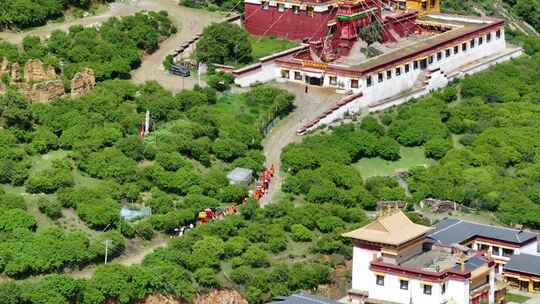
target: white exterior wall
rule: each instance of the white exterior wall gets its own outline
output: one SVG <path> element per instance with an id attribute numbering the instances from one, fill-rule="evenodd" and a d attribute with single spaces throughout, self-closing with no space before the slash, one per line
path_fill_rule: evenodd
<path id="1" fill-rule="evenodd" d="M 257 83 L 262 83 L 270 81 L 280 77 L 280 70 L 273 61 L 265 64 L 264 63 L 258 68 L 250 72 L 235 77 L 235 84 L 241 87 L 248 87 Z"/>
<path id="2" fill-rule="evenodd" d="M 463 303 L 464 304 L 468 304 L 470 301 L 469 284 L 469 280 L 461 281 L 453 280 L 449 280 L 447 284 L 447 293 L 446 298 L 448 301 L 453 300 L 457 304 Z"/>
<path id="3" fill-rule="evenodd" d="M 362 91 L 363 95 L 345 106 L 335 111 L 311 127 L 308 131 L 316 128 L 323 124 L 329 124 L 343 119 L 346 113 L 353 114 L 361 112 L 374 112 L 379 111 L 402 104 L 413 98 L 418 98 L 438 89 L 445 87 L 449 81 L 482 71 L 496 64 L 521 56 L 522 48 L 507 49 L 504 39 L 504 31 L 501 29 L 501 37 L 496 39 L 496 31 L 491 32 L 492 37 L 490 43 L 486 43 L 486 34 L 483 35 L 484 43 L 478 47 L 478 38 L 475 38 L 475 48 L 470 49 L 470 39 L 467 43 L 467 51 L 463 52 L 459 43 L 459 54 L 453 55 L 453 47 L 451 57 L 446 58 L 443 50 L 441 60 L 437 61 L 435 52 L 433 64 L 428 64 L 427 70 L 414 69 L 411 60 L 409 73 L 405 73 L 403 64 L 400 76 L 396 76 L 394 67 L 391 80 L 386 78 L 386 71 L 383 71 L 384 81 L 378 84 L 377 73 L 372 74 L 372 86 L 367 87 L 366 78 L 360 80 L 358 89 L 350 88 L 351 78 L 338 76 L 338 83 L 342 81 L 345 90 L 351 90 L 356 93 Z M 325 86 L 328 86 L 328 77 L 325 77 Z M 424 76 L 430 75 L 429 80 Z M 483 52 L 478 52 L 479 48 Z"/>
<path id="4" fill-rule="evenodd" d="M 353 249 L 353 255 L 352 278 L 352 289 L 360 290 L 364 291 L 368 291 L 368 286 L 370 282 L 374 282 L 375 277 L 369 268 L 371 262 L 375 256 L 380 257 L 380 251 L 372 250 L 361 248 L 355 246 Z"/>
<path id="5" fill-rule="evenodd" d="M 376 285 L 376 273 L 370 270 L 370 264 L 374 256 L 380 257 L 380 251 L 354 247 L 353 252 L 352 281 L 352 289 L 354 290 L 367 292 L 369 298 L 371 299 L 388 301 L 405 304 L 410 304 L 412 299 L 412 303 L 430 303 L 438 304 L 453 300 L 455 304 L 469 304 L 469 284 L 468 280 L 463 281 L 451 280 L 445 281 L 446 287 L 446 293 L 442 293 L 442 283 L 429 283 L 432 287 L 432 291 L 431 295 L 424 294 L 424 289 L 423 284 L 428 283 L 417 279 L 408 279 L 409 285 L 407 290 L 400 289 L 400 276 L 389 274 L 384 274 L 384 286 Z"/>
<path id="6" fill-rule="evenodd" d="M 474 62 L 479 59 L 490 56 L 505 50 L 506 44 L 504 37 L 504 30 L 501 28 L 501 37 L 496 39 L 496 31 L 491 32 L 491 40 L 488 44 L 485 33 L 483 36 L 483 44 L 478 46 L 478 38 L 475 38 L 475 47 L 471 49 L 470 44 L 471 39 L 465 41 L 458 44 L 458 53 L 454 54 L 454 49 L 452 45 L 451 49 L 451 55 L 447 58 L 444 50 L 441 51 L 442 56 L 441 60 L 437 61 L 437 52 L 433 53 L 433 62 L 429 64 L 426 70 L 433 70 L 440 69 L 442 73 L 447 74 L 458 68 Z M 384 80 L 380 84 L 378 81 L 378 73 L 371 74 L 372 80 L 372 86 L 367 87 L 366 77 L 361 80 L 362 86 L 356 91 L 362 91 L 367 98 L 374 102 L 382 100 L 399 94 L 412 88 L 425 71 L 413 68 L 413 60 L 408 62 L 410 69 L 409 73 L 405 73 L 403 66 L 400 77 L 395 75 L 395 68 L 391 68 L 392 74 L 392 79 L 387 79 L 386 70 L 382 71 Z M 467 50 L 463 52 L 462 47 L 463 42 L 467 44 Z M 447 82 L 435 88 L 438 88 L 446 86 Z"/>
<path id="7" fill-rule="evenodd" d="M 362 92 L 369 102 L 374 102 L 386 99 L 398 95 L 411 89 L 416 85 L 418 88 L 418 81 L 423 79 L 421 76 L 428 70 L 433 70 L 440 69 L 442 73 L 448 76 L 458 69 L 463 68 L 470 64 L 473 65 L 476 60 L 494 55 L 505 50 L 506 48 L 504 29 L 501 28 L 501 34 L 499 38 L 496 37 L 496 31 L 491 32 L 491 41 L 487 43 L 487 33 L 482 35 L 483 42 L 480 46 L 478 37 L 474 38 L 474 48 L 470 48 L 471 39 L 450 46 L 451 52 L 450 56 L 446 57 L 445 49 L 441 50 L 441 60 L 437 60 L 437 52 L 433 53 L 433 62 L 429 64 L 426 70 L 414 69 L 412 60 L 401 65 L 401 75 L 397 76 L 395 66 L 390 70 L 392 75 L 391 80 L 387 78 L 387 70 L 379 71 L 383 73 L 383 82 L 378 82 L 378 72 L 359 78 L 337 75 L 337 84 L 330 84 L 330 76 L 336 76 L 326 74 L 321 71 L 306 72 L 299 70 L 290 69 L 289 79 L 285 79 L 281 78 L 281 69 L 277 67 L 279 71 L 271 74 L 283 81 L 288 81 L 305 84 L 305 76 L 320 77 L 324 77 L 323 87 L 333 87 L 342 91 L 351 91 L 354 93 Z M 469 69 L 466 74 L 471 74 L 483 70 L 491 65 L 481 65 L 476 69 Z M 350 82 L 354 79 L 359 79 L 359 84 L 358 88 L 353 88 Z M 299 72 L 303 79 L 298 80 L 294 79 L 294 72 Z M 372 84 L 369 88 L 367 85 L 367 76 L 371 76 L 372 80 Z M 405 73 L 404 66 L 408 63 L 410 67 L 409 73 Z M 435 88 L 445 87 L 447 83 L 443 82 Z M 467 47 L 466 51 L 462 50 L 462 43 L 466 43 Z M 458 46 L 458 53 L 454 55 L 454 46 Z M 517 56 L 513 56 L 494 63 L 497 63 Z M 451 78 L 458 78 L 464 76 L 460 74 Z"/>
<path id="8" fill-rule="evenodd" d="M 468 281 L 448 280 L 443 283 L 438 283 L 426 282 L 416 279 L 408 279 L 408 290 L 400 289 L 400 280 L 406 278 L 400 278 L 398 275 L 384 274 L 384 286 L 376 285 L 376 274 L 373 273 L 370 277 L 370 281 L 365 285 L 369 288 L 368 293 L 370 299 L 387 301 L 404 304 L 417 303 L 431 303 L 435 304 L 446 303 L 453 299 L 455 304 L 469 304 L 469 285 Z M 432 285 L 431 294 L 424 294 L 424 284 Z M 442 285 L 446 283 L 446 290 L 444 294 L 442 292 Z"/>
<path id="9" fill-rule="evenodd" d="M 539 242 L 535 241 L 515 250 L 515 254 L 522 254 L 539 255 L 538 248 L 538 243 Z"/>

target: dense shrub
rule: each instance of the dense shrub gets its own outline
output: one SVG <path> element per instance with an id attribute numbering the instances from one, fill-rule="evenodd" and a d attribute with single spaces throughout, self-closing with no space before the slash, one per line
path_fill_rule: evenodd
<path id="1" fill-rule="evenodd" d="M 71 172 L 71 168 L 69 164 L 65 165 L 53 165 L 53 168 L 41 171 L 34 173 L 26 180 L 25 185 L 26 191 L 30 193 L 53 193 L 61 188 L 65 188 L 70 187 L 74 185 L 74 180 Z"/>
<path id="2" fill-rule="evenodd" d="M 201 38 L 197 43 L 196 57 L 200 61 L 208 63 L 229 64 L 242 64 L 249 63 L 252 59 L 251 50 L 251 45 L 248 39 L 248 33 L 236 24 L 225 22 L 221 23 L 215 23 L 205 28 Z"/>
<path id="3" fill-rule="evenodd" d="M 291 236 L 293 240 L 301 242 L 311 241 L 313 237 L 312 233 L 309 229 L 304 226 L 300 224 L 295 224 L 291 226 Z"/>
<path id="4" fill-rule="evenodd" d="M 62 207 L 60 203 L 55 200 L 52 200 L 46 197 L 40 197 L 37 202 L 39 210 L 50 218 L 53 219 L 57 219 L 61 217 L 62 215 Z"/>
<path id="5" fill-rule="evenodd" d="M 143 220 L 134 225 L 134 228 L 135 234 L 145 240 L 150 240 L 152 239 L 154 235 L 154 231 L 152 225 L 150 222 L 151 221 Z"/>

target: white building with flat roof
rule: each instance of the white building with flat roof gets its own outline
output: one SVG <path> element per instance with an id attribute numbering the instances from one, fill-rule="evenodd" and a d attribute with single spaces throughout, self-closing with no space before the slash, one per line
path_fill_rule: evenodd
<path id="1" fill-rule="evenodd" d="M 352 239 L 353 247 L 352 287 L 349 292 L 348 300 L 350 304 L 373 303 L 398 303 L 402 304 L 421 303 L 453 303 L 457 304 L 502 303 L 505 289 L 497 287 L 495 276 L 495 261 L 489 254 L 471 249 L 465 246 L 455 246 L 438 244 L 426 237 L 433 228 L 416 224 L 409 220 L 405 214 L 398 210 L 394 210 L 382 215 L 375 221 L 359 229 L 344 234 L 343 236 Z"/>

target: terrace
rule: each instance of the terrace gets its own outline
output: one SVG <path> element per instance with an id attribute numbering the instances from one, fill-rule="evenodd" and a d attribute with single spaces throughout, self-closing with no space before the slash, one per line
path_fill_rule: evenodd
<path id="1" fill-rule="evenodd" d="M 434 247 L 430 250 L 422 253 L 413 257 L 402 263 L 402 266 L 418 269 L 425 271 L 434 272 L 440 272 L 440 271 L 452 268 L 457 265 L 458 265 L 461 260 L 459 255 L 453 254 L 448 248 Z"/>

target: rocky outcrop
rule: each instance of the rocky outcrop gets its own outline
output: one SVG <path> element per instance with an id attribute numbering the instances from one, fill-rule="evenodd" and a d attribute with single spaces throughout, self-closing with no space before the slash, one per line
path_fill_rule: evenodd
<path id="1" fill-rule="evenodd" d="M 195 300 L 191 303 L 196 304 L 248 304 L 247 300 L 242 297 L 240 293 L 234 290 L 214 290 L 206 294 L 197 296 Z M 138 304 L 187 304 L 187 302 L 177 299 L 172 296 L 156 294 L 146 296 L 144 300 L 136 302 Z"/>
<path id="2" fill-rule="evenodd" d="M 71 97 L 76 97 L 85 96 L 90 90 L 94 88 L 96 83 L 95 80 L 95 74 L 93 70 L 88 68 L 84 68 L 84 69 L 75 75 L 71 82 Z"/>
<path id="3" fill-rule="evenodd" d="M 53 100 L 60 97 L 64 95 L 64 86 L 62 80 L 50 80 L 44 82 L 36 83 L 32 85 L 32 89 L 30 97 L 33 101 L 37 101 L 41 102 Z"/>
<path id="4" fill-rule="evenodd" d="M 11 80 L 12 82 L 19 81 L 20 79 L 20 67 L 18 63 L 13 63 L 11 67 L 11 74 L 10 72 Z"/>
<path id="5" fill-rule="evenodd" d="M 56 71 L 53 66 L 49 66 L 47 70 L 47 75 L 48 79 L 56 79 L 58 78 L 58 74 L 57 76 Z"/>
<path id="6" fill-rule="evenodd" d="M 199 296 L 194 300 L 194 304 L 248 304 L 247 300 L 244 299 L 240 293 L 234 290 L 213 290 L 207 294 Z"/>
<path id="7" fill-rule="evenodd" d="M 9 61 L 6 58 L 2 58 L 1 62 L 0 63 L 0 76 L 3 76 L 5 74 L 9 74 L 10 72 L 10 65 Z"/>
<path id="8" fill-rule="evenodd" d="M 28 83 L 31 82 L 39 82 L 51 80 L 56 78 L 56 74 L 53 69 L 51 70 L 55 73 L 49 76 L 49 72 L 50 68 L 46 73 L 44 65 L 39 59 L 29 59 L 24 66 L 24 81 Z"/>
<path id="9" fill-rule="evenodd" d="M 144 300 L 136 302 L 136 304 L 186 304 L 186 302 L 181 301 L 171 296 L 169 296 L 158 294 L 153 294 L 145 297 Z"/>
<path id="10" fill-rule="evenodd" d="M 43 102 L 52 100 L 64 96 L 65 92 L 63 81 L 59 79 L 54 67 L 50 66 L 46 67 L 39 59 L 31 59 L 24 64 L 24 77 L 21 73 L 21 66 L 17 63 L 11 63 L 5 58 L 0 58 L 0 76 L 9 75 L 10 85 L 16 86 L 22 94 L 34 101 Z M 71 97 L 78 97 L 86 95 L 89 91 L 95 87 L 95 74 L 93 70 L 86 68 L 75 75 L 71 82 L 72 90 Z M 6 89 L 5 83 L 0 83 L 0 92 Z"/>

